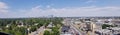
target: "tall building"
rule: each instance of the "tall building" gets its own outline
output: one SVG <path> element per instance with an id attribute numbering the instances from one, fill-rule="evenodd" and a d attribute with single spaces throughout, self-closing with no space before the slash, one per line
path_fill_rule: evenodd
<path id="1" fill-rule="evenodd" d="M 94 22 L 90 21 L 92 20 L 90 18 L 88 22 L 88 19 L 86 22 L 85 20 L 86 26 L 87 30 L 86 28 L 87 34 L 91 35 L 94 35 L 95 31 L 94 33 L 95 26 Z M 91 33 L 92 34 L 90 34 L 90 33 Z"/>

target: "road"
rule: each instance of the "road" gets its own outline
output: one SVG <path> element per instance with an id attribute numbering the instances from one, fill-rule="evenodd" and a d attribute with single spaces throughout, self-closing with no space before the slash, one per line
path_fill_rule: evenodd
<path id="1" fill-rule="evenodd" d="M 69 23 L 71 28 L 73 28 L 76 32 L 77 33 L 80 35 L 82 35 L 80 31 L 71 23 Z"/>
<path id="2" fill-rule="evenodd" d="M 75 27 L 71 26 L 71 28 L 75 31 L 75 35 L 76 34 L 82 35 L 81 34 Z"/>
<path id="3" fill-rule="evenodd" d="M 77 29 L 77 33 L 78 31 L 80 35 L 85 35 L 85 33 L 75 26 L 74 25 L 73 23 L 70 23 L 71 27 L 73 27 L 76 31 Z"/>
<path id="4" fill-rule="evenodd" d="M 65 22 L 65 25 L 69 25 L 70 27 L 74 32 L 73 34 L 75 34 L 82 35 L 80 31 L 74 26 L 72 22 L 65 20 L 66 24 Z"/>
<path id="5" fill-rule="evenodd" d="M 79 35 L 85 35 L 85 33 L 78 28 L 73 24 L 73 22 L 67 20 L 63 20 L 65 21 L 67 25 L 71 25 L 69 26 L 74 29 Z"/>

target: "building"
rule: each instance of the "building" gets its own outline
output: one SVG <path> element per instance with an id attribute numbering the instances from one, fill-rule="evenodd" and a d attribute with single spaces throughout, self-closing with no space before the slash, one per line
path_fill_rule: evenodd
<path id="1" fill-rule="evenodd" d="M 107 29 L 96 29 L 95 32 L 96 34 L 101 35 L 112 35 L 111 31 Z"/>
<path id="2" fill-rule="evenodd" d="M 47 27 L 50 28 L 55 27 L 51 21 Z"/>
<path id="3" fill-rule="evenodd" d="M 90 19 L 86 19 L 85 22 L 86 26 L 86 30 L 87 34 L 88 34 L 94 35 L 94 31 L 95 27 L 96 27 L 94 22 Z M 91 33 L 89 33 L 89 32 L 90 32 Z"/>
<path id="4" fill-rule="evenodd" d="M 73 35 L 69 33 L 65 33 L 67 34 L 59 34 L 62 35 Z"/>
<path id="5" fill-rule="evenodd" d="M 24 25 L 25 24 L 21 21 L 18 21 L 16 22 L 18 27 L 23 27 Z"/>
<path id="6" fill-rule="evenodd" d="M 74 24 L 78 24 L 77 25 L 81 24 L 81 21 L 74 21 Z"/>
<path id="7" fill-rule="evenodd" d="M 120 27 L 114 27 L 109 30 L 112 30 L 112 33 L 115 34 L 120 34 Z"/>
<path id="8" fill-rule="evenodd" d="M 70 27 L 71 26 L 62 26 L 61 31 L 61 32 L 65 33 L 69 31 Z"/>

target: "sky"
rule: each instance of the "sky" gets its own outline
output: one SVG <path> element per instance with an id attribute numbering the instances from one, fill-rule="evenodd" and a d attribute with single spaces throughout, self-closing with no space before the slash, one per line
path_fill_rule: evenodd
<path id="1" fill-rule="evenodd" d="M 40 17 L 54 15 L 52 16 L 65 17 L 74 17 L 89 16 L 120 16 L 120 0 L 0 0 L 0 18 L 13 18 L 28 17 Z"/>

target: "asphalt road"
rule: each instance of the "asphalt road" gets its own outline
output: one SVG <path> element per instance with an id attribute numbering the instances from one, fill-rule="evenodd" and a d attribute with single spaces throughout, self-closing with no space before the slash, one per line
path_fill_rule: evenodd
<path id="1" fill-rule="evenodd" d="M 77 34 L 81 35 L 81 33 L 74 25 L 70 23 L 70 27 L 74 29 L 76 33 Z"/>

